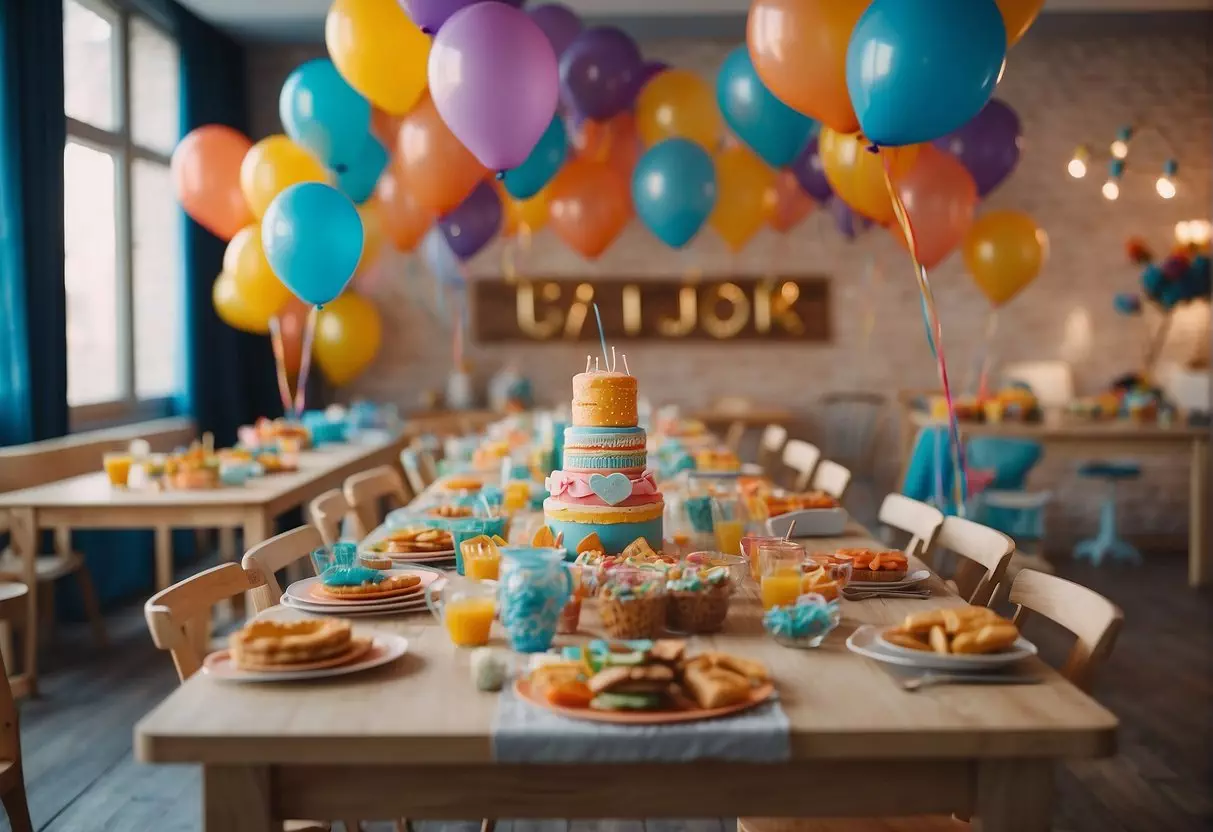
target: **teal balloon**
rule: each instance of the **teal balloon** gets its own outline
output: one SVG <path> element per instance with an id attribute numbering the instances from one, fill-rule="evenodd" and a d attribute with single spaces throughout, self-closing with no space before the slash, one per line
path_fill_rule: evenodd
<path id="1" fill-rule="evenodd" d="M 321 160 L 326 166 L 351 165 L 370 134 L 371 105 L 341 77 L 330 59 L 312 59 L 294 70 L 283 84 L 279 100 L 279 114 L 286 135 Z"/>
<path id="2" fill-rule="evenodd" d="M 693 238 L 710 215 L 715 204 L 717 193 L 714 165 L 708 153 L 699 145 L 686 139 L 676 138 L 661 142 L 650 149 L 638 160 L 633 174 L 632 193 L 635 210 L 642 222 L 663 242 L 676 249 L 683 247 Z"/>
<path id="3" fill-rule="evenodd" d="M 364 142 L 363 148 L 348 165 L 339 165 L 334 169 L 338 188 L 356 204 L 362 204 L 374 194 L 378 181 L 389 160 L 388 152 L 380 142 L 372 136 L 367 136 Z"/>
<path id="4" fill-rule="evenodd" d="M 854 27 L 846 57 L 846 80 L 850 97 L 863 134 L 876 145 L 899 146 L 931 141 L 960 128 L 980 112 L 993 95 L 1005 61 L 1007 43 L 1005 25 L 995 0 L 873 0 Z"/>
<path id="5" fill-rule="evenodd" d="M 520 200 L 528 199 L 536 195 L 553 178 L 563 165 L 568 153 L 568 138 L 563 120 L 558 113 L 552 120 L 534 148 L 521 165 L 505 172 L 502 183 L 511 196 Z"/>
<path id="6" fill-rule="evenodd" d="M 331 301 L 340 295 L 355 273 L 363 250 L 364 231 L 361 219 L 353 202 L 333 186 L 315 182 L 295 184 L 281 192 L 270 204 L 263 218 L 261 230 L 264 252 L 273 271 L 294 294 L 306 303 L 319 306 Z"/>
<path id="7" fill-rule="evenodd" d="M 754 67 L 747 46 L 741 45 L 725 58 L 717 77 L 716 89 L 718 106 L 726 122 L 737 137 L 770 166 L 780 168 L 790 165 L 819 128 L 817 122 L 787 106 L 764 86 Z"/>

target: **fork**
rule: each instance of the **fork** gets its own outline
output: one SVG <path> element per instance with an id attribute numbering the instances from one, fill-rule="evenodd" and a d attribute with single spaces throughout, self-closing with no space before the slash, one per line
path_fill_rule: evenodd
<path id="1" fill-rule="evenodd" d="M 1015 675 L 1011 676 L 995 674 L 968 674 L 926 673 L 921 676 L 906 680 L 900 684 L 904 691 L 915 692 L 927 687 L 950 684 L 1002 684 L 1017 685 L 1036 684 L 1042 681 L 1040 677 L 1035 676 Z"/>
<path id="2" fill-rule="evenodd" d="M 894 598 L 925 599 L 931 597 L 930 590 L 922 590 L 907 592 L 883 591 L 879 590 L 859 592 L 849 592 L 844 589 L 842 594 L 845 599 L 855 601 L 877 598 Z"/>

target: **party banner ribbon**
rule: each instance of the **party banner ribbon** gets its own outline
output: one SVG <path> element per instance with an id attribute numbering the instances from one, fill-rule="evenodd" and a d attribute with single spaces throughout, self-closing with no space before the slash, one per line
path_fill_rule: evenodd
<path id="1" fill-rule="evenodd" d="M 285 347 L 282 334 L 281 321 L 277 315 L 271 317 L 269 322 L 271 343 L 275 364 L 276 377 L 284 415 L 299 421 L 305 408 L 306 386 L 310 372 L 311 356 L 318 313 L 318 307 L 313 306 L 308 313 L 302 341 L 300 363 L 294 396 L 292 397 L 286 364 Z"/>

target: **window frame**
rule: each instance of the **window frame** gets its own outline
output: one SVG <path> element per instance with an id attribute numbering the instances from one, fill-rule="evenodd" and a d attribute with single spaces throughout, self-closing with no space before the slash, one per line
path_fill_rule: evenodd
<path id="1" fill-rule="evenodd" d="M 120 0 L 69 0 L 113 22 L 114 27 L 113 50 L 114 72 L 112 77 L 116 126 L 114 130 L 106 130 L 68 115 L 64 104 L 66 140 L 78 142 L 113 155 L 115 162 L 115 283 L 117 292 L 118 364 L 121 393 L 116 400 L 69 406 L 69 425 L 72 432 L 172 415 L 175 396 L 171 394 L 150 398 L 139 398 L 137 390 L 135 310 L 133 261 L 134 241 L 133 170 L 135 161 L 140 160 L 170 168 L 171 155 L 137 143 L 134 138 L 131 93 L 131 29 L 135 19 L 157 31 L 180 48 L 178 38 L 157 20 L 132 10 Z"/>

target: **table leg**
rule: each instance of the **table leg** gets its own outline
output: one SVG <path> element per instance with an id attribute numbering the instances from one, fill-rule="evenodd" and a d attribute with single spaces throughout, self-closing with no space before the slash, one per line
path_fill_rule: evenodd
<path id="1" fill-rule="evenodd" d="M 219 558 L 224 562 L 230 562 L 236 559 L 236 548 L 235 529 L 228 527 L 219 528 L 218 535 Z"/>
<path id="2" fill-rule="evenodd" d="M 14 681 L 13 688 L 23 687 L 29 696 L 35 696 L 37 692 L 38 624 L 38 589 L 36 571 L 37 533 L 36 515 L 33 509 L 19 508 L 11 510 L 10 540 L 21 560 L 22 582 L 27 586 L 25 620 L 23 624 L 23 672 L 20 676 L 20 685 Z"/>
<path id="3" fill-rule="evenodd" d="M 164 590 L 173 584 L 173 565 L 172 528 L 163 525 L 159 525 L 154 528 L 154 556 L 155 582 L 157 591 Z"/>
<path id="4" fill-rule="evenodd" d="M 273 827 L 270 774 L 268 768 L 252 766 L 205 766 L 203 772 L 203 796 L 204 828 L 206 832 L 271 832 Z"/>
<path id="5" fill-rule="evenodd" d="M 1189 586 L 1194 587 L 1204 586 L 1209 582 L 1213 568 L 1208 537 L 1207 516 L 1211 509 L 1209 502 L 1209 444 L 1204 441 L 1193 441 L 1191 450 L 1189 524 Z"/>
<path id="6" fill-rule="evenodd" d="M 979 832 L 1049 832 L 1051 825 L 1054 784 L 1054 768 L 1049 760 L 990 760 L 979 764 L 977 782 L 975 830 Z"/>
<path id="7" fill-rule="evenodd" d="M 243 527 L 243 546 L 246 551 L 272 536 L 273 524 L 274 519 L 259 511 L 251 510 L 244 516 Z M 233 600 L 233 604 L 240 605 L 238 612 L 240 617 L 244 617 L 245 610 L 249 607 L 251 599 L 247 597 L 250 593 L 245 593 L 245 595 Z"/>

